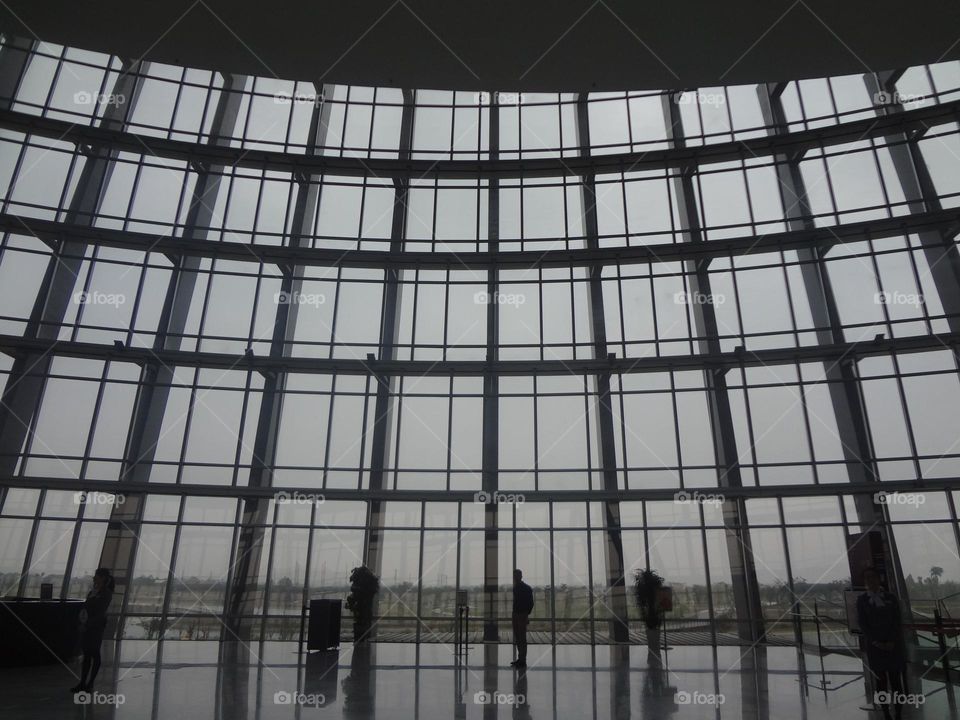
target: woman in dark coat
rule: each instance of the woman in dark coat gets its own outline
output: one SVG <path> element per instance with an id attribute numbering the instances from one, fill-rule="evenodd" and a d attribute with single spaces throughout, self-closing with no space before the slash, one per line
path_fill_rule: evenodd
<path id="1" fill-rule="evenodd" d="M 895 596 L 881 588 L 879 572 L 873 568 L 864 570 L 864 582 L 868 590 L 857 598 L 857 610 L 860 627 L 864 638 L 868 665 L 875 681 L 875 692 L 880 696 L 874 698 L 875 704 L 880 704 L 885 718 L 890 718 L 889 705 L 898 701 L 904 693 L 903 676 L 906 667 L 905 648 L 903 639 L 899 604 Z M 897 718 L 901 716 L 902 708 L 896 703 Z"/>
<path id="2" fill-rule="evenodd" d="M 93 587 L 88 594 L 80 616 L 81 651 L 83 656 L 80 683 L 71 690 L 75 693 L 90 692 L 101 665 L 101 646 L 107 621 L 107 613 L 115 585 L 114 580 L 109 570 L 105 568 L 99 568 L 94 574 Z"/>

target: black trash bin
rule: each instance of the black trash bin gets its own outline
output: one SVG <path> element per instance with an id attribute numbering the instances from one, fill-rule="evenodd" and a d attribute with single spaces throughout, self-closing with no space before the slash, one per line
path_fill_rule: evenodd
<path id="1" fill-rule="evenodd" d="M 309 605 L 309 611 L 307 637 L 307 651 L 320 650 L 326 650 L 339 647 L 342 609 L 342 601 L 338 599 L 311 599 Z"/>

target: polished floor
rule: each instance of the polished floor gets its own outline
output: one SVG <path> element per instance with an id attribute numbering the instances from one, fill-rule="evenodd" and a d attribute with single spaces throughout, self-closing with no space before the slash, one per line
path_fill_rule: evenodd
<path id="1" fill-rule="evenodd" d="M 547 718 L 611 720 L 663 718 L 829 720 L 883 717 L 865 709 L 865 688 L 860 660 L 840 655 L 815 656 L 784 647 L 761 648 L 676 646 L 661 655 L 661 664 L 641 646 L 531 645 L 527 671 L 510 669 L 510 645 L 473 645 L 458 665 L 451 647 L 440 644 L 372 644 L 357 650 L 347 643 L 337 652 L 313 654 L 300 664 L 295 643 L 264 643 L 246 647 L 238 643 L 125 641 L 111 646 L 90 704 L 78 704 L 67 690 L 74 682 L 75 665 L 0 670 L 0 718 L 32 719 L 65 718 L 262 720 L 304 718 L 410 719 L 415 718 Z M 958 717 L 956 696 L 941 683 L 920 677 L 908 688 L 917 704 L 908 707 L 903 717 L 936 720 Z"/>

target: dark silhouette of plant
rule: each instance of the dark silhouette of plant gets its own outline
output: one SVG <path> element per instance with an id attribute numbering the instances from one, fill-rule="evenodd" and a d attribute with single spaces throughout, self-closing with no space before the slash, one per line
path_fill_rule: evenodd
<path id="1" fill-rule="evenodd" d="M 648 629 L 655 629 L 661 624 L 663 616 L 659 604 L 660 589 L 664 586 L 664 579 L 654 570 L 648 568 L 635 571 L 634 576 L 634 593 L 640 612 L 641 618 Z"/>
<path id="2" fill-rule="evenodd" d="M 354 615 L 354 643 L 366 642 L 369 638 L 373 621 L 373 606 L 375 595 L 379 592 L 380 582 L 377 576 L 365 566 L 361 566 L 352 569 L 350 575 L 350 592 L 346 601 L 346 607 Z"/>

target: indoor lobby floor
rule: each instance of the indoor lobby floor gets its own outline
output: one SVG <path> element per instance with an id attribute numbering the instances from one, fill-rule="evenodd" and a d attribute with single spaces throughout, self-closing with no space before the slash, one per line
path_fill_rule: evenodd
<path id="1" fill-rule="evenodd" d="M 802 655 L 792 648 L 678 647 L 667 650 L 663 669 L 649 669 L 646 647 L 530 645 L 527 671 L 510 669 L 510 645 L 474 645 L 458 668 L 451 647 L 440 644 L 370 644 L 356 651 L 347 643 L 338 651 L 310 655 L 305 664 L 297 664 L 297 644 L 272 642 L 245 647 L 238 643 L 126 640 L 110 648 L 117 660 L 106 657 L 91 704 L 77 704 L 67 689 L 75 682 L 75 665 L 0 669 L 0 718 L 23 720 L 54 718 L 104 718 L 145 720 L 342 718 L 408 720 L 415 718 L 558 718 L 576 720 L 720 719 L 841 720 L 882 717 L 866 710 L 861 662 L 851 657 Z M 904 717 L 934 720 L 959 717 L 943 684 L 923 680 L 909 692 L 923 692 L 923 704 L 907 708 Z"/>

